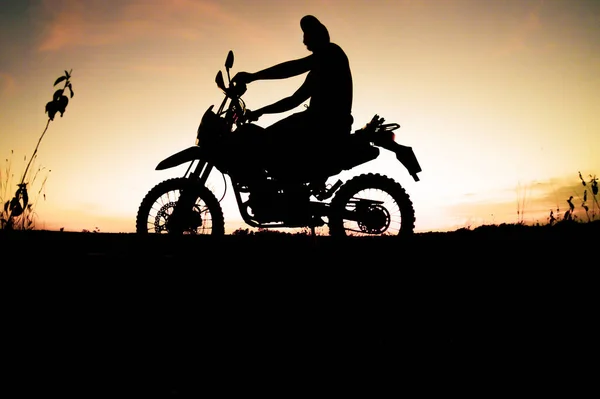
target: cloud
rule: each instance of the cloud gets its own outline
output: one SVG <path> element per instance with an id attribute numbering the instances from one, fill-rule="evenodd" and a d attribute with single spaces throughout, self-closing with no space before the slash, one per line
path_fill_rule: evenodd
<path id="1" fill-rule="evenodd" d="M 44 33 L 38 48 L 41 51 L 56 51 L 68 47 L 94 47 L 103 45 L 169 37 L 181 40 L 197 40 L 211 36 L 216 32 L 223 32 L 226 27 L 235 26 L 246 30 L 250 29 L 255 31 L 261 27 L 250 26 L 236 15 L 231 13 L 214 0 L 133 0 L 125 2 L 118 0 L 89 0 L 84 2 L 75 0 L 44 0 L 40 18 L 45 22 Z"/>
<path id="2" fill-rule="evenodd" d="M 499 57 L 504 57 L 527 50 L 529 41 L 532 35 L 538 31 L 539 31 L 542 26 L 540 15 L 544 0 L 539 0 L 533 8 L 529 10 L 525 16 L 521 20 L 515 29 L 510 32 L 505 42 L 498 47 L 495 52 L 495 55 Z"/>
<path id="3" fill-rule="evenodd" d="M 512 193 L 506 190 L 500 190 L 497 194 L 499 199 L 489 198 L 477 200 L 476 195 L 470 194 L 465 195 L 462 203 L 451 205 L 444 207 L 444 213 L 455 216 L 456 220 L 461 220 L 460 225 L 465 224 L 467 220 L 474 227 L 481 224 L 500 223 L 515 223 L 519 221 L 546 223 L 551 210 L 555 217 L 562 217 L 569 208 L 568 200 L 572 197 L 575 214 L 580 218 L 587 220 L 583 206 L 584 191 L 587 187 L 587 205 L 591 211 L 593 207 L 594 201 L 589 182 L 593 177 L 583 173 L 583 178 L 587 184 L 584 188 L 576 173 L 572 179 L 558 178 L 542 181 L 535 181 L 530 184 L 517 187 Z M 600 201 L 600 195 L 596 195 L 596 200 Z M 598 215 L 598 204 L 595 209 Z"/>
<path id="4" fill-rule="evenodd" d="M 568 206 L 567 200 L 572 196 L 573 198 L 573 202 L 577 207 L 583 203 L 584 196 L 584 192 L 587 191 L 587 199 L 586 203 L 591 207 L 593 200 L 593 196 L 590 185 L 591 181 L 595 176 L 593 176 L 582 174 L 582 178 L 586 183 L 585 187 L 580 180 L 576 180 L 579 178 L 575 176 L 572 182 L 562 182 L 563 184 L 552 185 L 548 191 L 547 190 L 546 196 L 540 198 L 540 201 L 544 201 L 547 203 L 555 203 L 557 208 L 566 210 Z M 600 196 L 596 195 L 596 199 L 600 201 Z"/>
<path id="5" fill-rule="evenodd" d="M 0 97 L 14 93 L 16 85 L 15 80 L 12 75 L 0 71 Z"/>

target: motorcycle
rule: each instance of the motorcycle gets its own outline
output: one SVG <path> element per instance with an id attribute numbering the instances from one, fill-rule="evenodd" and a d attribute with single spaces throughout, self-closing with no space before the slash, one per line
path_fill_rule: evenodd
<path id="1" fill-rule="evenodd" d="M 336 156 L 317 165 L 295 165 L 296 173 L 277 173 L 266 169 L 250 183 L 233 173 L 235 161 L 227 157 L 227 144 L 232 135 L 263 128 L 249 121 L 246 115 L 248 111 L 242 97 L 246 91 L 246 85 L 231 81 L 230 73 L 234 60 L 233 52 L 229 51 L 225 64 L 228 82 L 226 87 L 222 71 L 218 71 L 215 82 L 225 96 L 216 112 L 212 104 L 202 116 L 197 132 L 195 144 L 159 162 L 155 170 L 164 170 L 190 162 L 183 177 L 171 178 L 159 183 L 146 194 L 139 207 L 136 219 L 136 232 L 140 234 L 203 234 L 220 236 L 225 234 L 224 214 L 219 200 L 207 185 L 208 178 L 215 170 L 229 177 L 240 213 L 245 223 L 252 227 L 267 229 L 292 228 L 310 228 L 314 235 L 316 227 L 327 225 L 331 237 L 358 236 L 408 236 L 414 233 L 415 213 L 412 201 L 404 188 L 396 181 L 380 173 L 365 173 L 343 181 L 339 179 L 333 184 L 327 184 L 330 178 L 377 158 L 380 154 L 380 148 L 393 152 L 415 181 L 419 181 L 418 174 L 421 168 L 412 148 L 396 143 L 394 131 L 400 127 L 397 123 L 387 123 L 377 115 L 361 129 L 349 133 L 348 138 L 340 141 Z"/>

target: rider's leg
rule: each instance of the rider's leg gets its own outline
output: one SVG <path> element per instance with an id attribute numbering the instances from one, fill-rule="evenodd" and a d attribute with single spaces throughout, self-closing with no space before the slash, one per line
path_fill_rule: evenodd
<path id="1" fill-rule="evenodd" d="M 264 162 L 268 169 L 275 170 L 292 170 L 301 166 L 304 151 L 303 150 L 308 144 L 309 137 L 307 137 L 306 132 L 310 126 L 305 112 L 296 113 L 284 118 L 265 129 L 265 152 L 263 155 Z"/>

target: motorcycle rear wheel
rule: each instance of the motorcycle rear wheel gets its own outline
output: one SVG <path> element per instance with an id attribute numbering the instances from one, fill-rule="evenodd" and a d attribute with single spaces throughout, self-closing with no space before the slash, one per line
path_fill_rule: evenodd
<path id="1" fill-rule="evenodd" d="M 166 234 L 173 233 L 168 227 L 168 221 L 179 198 L 182 190 L 192 190 L 192 194 L 196 197 L 190 217 L 181 233 L 191 235 L 210 235 L 217 236 L 224 235 L 224 216 L 219 202 L 214 195 L 208 188 L 198 185 L 186 178 L 172 178 L 159 183 L 148 192 L 140 205 L 136 220 L 136 233 L 141 234 Z"/>
<path id="2" fill-rule="evenodd" d="M 379 174 L 370 173 L 357 176 L 349 180 L 338 190 L 330 204 L 329 227 L 329 234 L 334 237 L 357 236 L 398 236 L 403 237 L 413 234 L 415 223 L 415 214 L 413 204 L 405 190 L 401 185 L 392 179 Z"/>

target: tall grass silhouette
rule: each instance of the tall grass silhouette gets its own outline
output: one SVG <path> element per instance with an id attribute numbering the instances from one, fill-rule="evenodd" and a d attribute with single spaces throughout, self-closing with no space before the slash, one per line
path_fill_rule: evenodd
<path id="1" fill-rule="evenodd" d="M 560 208 L 557 207 L 555 215 L 554 210 L 550 210 L 550 214 L 548 218 L 549 224 L 553 225 L 560 222 L 571 222 L 575 221 L 586 222 L 590 222 L 600 220 L 600 206 L 598 198 L 598 177 L 595 175 L 588 175 L 588 180 L 585 179 L 579 170 L 578 175 L 581 183 L 584 188 L 583 194 L 581 196 L 576 192 L 567 199 L 568 208 L 561 218 L 560 213 Z M 574 200 L 579 200 L 581 210 L 582 210 L 586 217 L 578 216 L 578 210 Z M 590 201 L 591 203 L 591 210 L 590 207 Z"/>
<path id="2" fill-rule="evenodd" d="M 49 128 L 50 123 L 59 112 L 62 118 L 70 99 L 74 94 L 71 81 L 71 71 L 65 70 L 65 74 L 56 79 L 53 86 L 63 83 L 63 87 L 54 92 L 52 100 L 46 104 L 45 111 L 48 115 L 48 120 L 33 152 L 27 163 L 13 196 L 9 199 L 12 193 L 14 174 L 12 170 L 12 150 L 10 158 L 6 160 L 4 169 L 0 171 L 0 201 L 3 205 L 0 214 L 0 229 L 7 230 L 29 230 L 35 228 L 35 205 L 40 194 L 45 198 L 45 187 L 48 176 L 46 173 L 37 194 L 36 201 L 31 201 L 28 188 L 32 188 L 40 173 L 44 172 L 45 168 L 34 169 L 35 162 L 41 142 Z M 65 95 L 65 91 L 68 91 L 69 96 Z"/>

